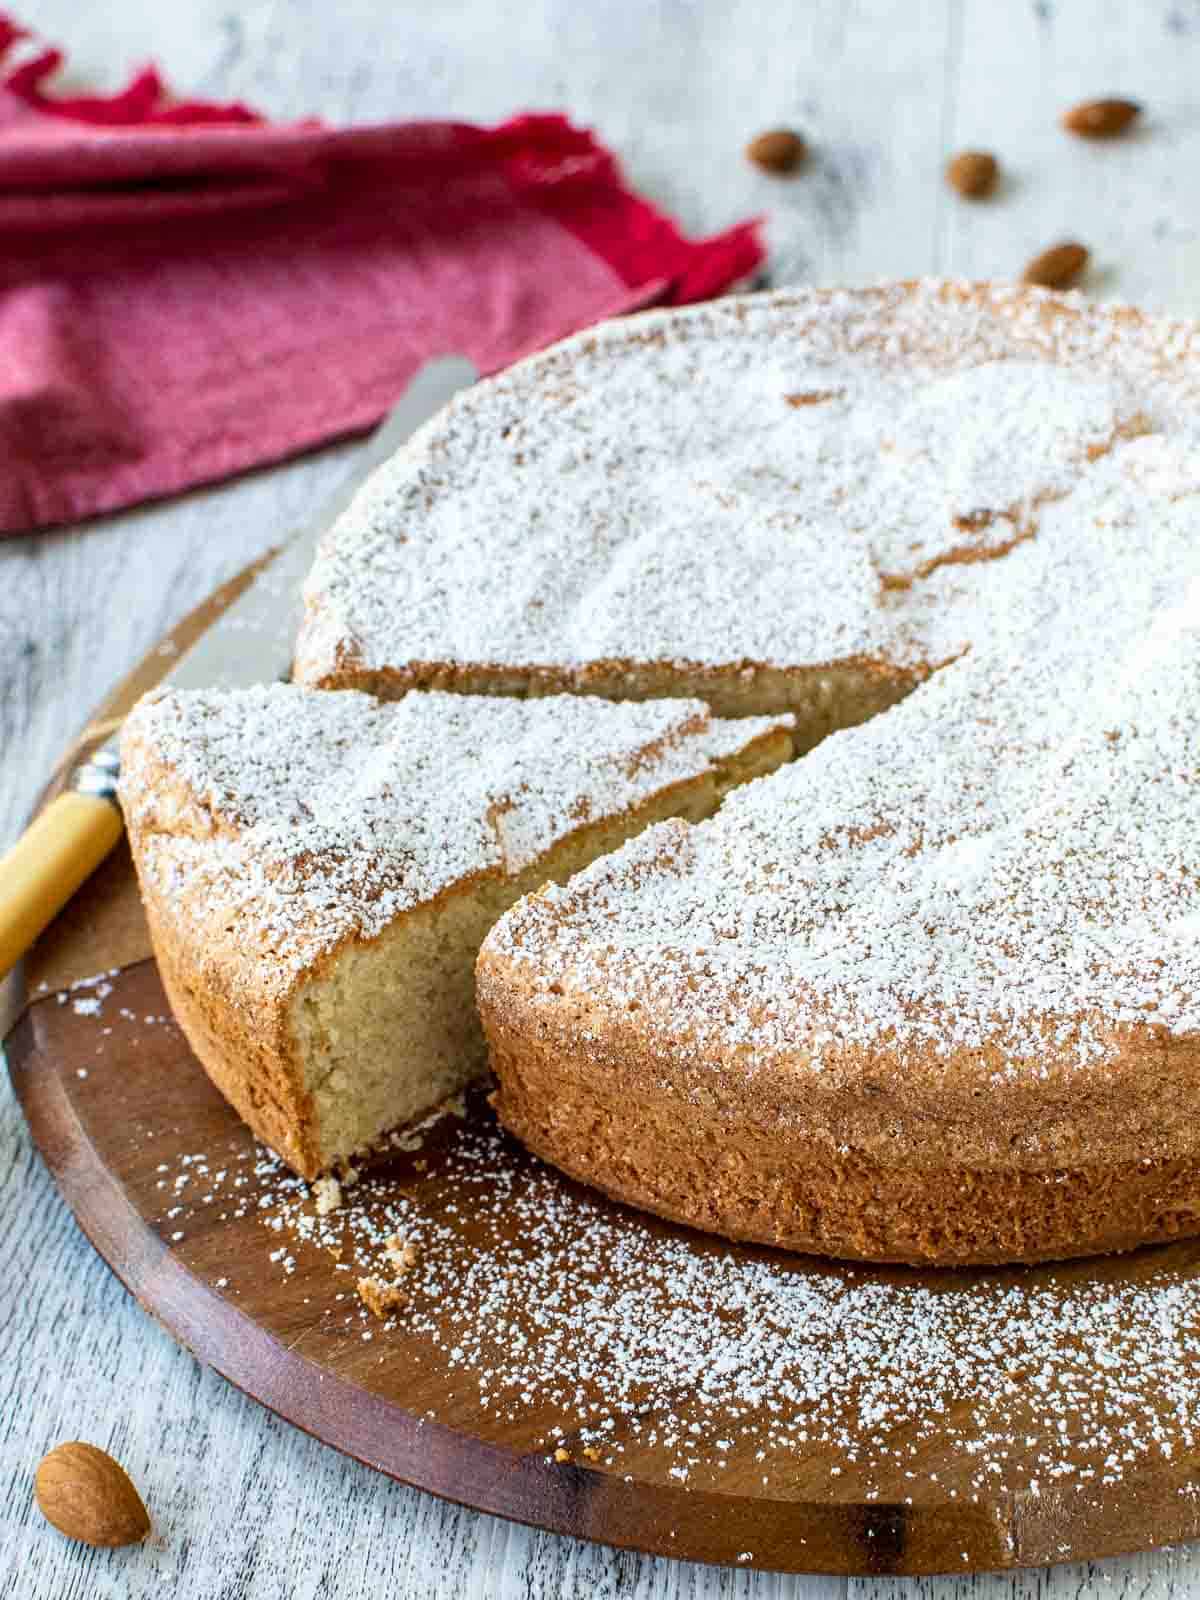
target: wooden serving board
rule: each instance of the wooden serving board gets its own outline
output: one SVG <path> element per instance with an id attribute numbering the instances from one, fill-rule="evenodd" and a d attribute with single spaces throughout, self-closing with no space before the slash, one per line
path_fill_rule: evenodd
<path id="1" fill-rule="evenodd" d="M 173 1021 L 141 926 L 128 854 L 120 849 L 43 940 L 27 966 L 31 1002 L 6 1042 L 11 1074 L 35 1139 L 83 1231 L 140 1303 L 200 1359 L 289 1421 L 382 1472 L 470 1506 L 571 1535 L 707 1562 L 843 1574 L 965 1572 L 1118 1554 L 1200 1535 L 1200 1243 L 1068 1266 L 952 1274 L 837 1266 L 714 1241 L 613 1205 L 543 1167 L 499 1133 L 481 1094 L 348 1193 L 343 1209 L 320 1219 L 306 1190 L 269 1159 L 207 1080 Z M 394 1230 L 420 1243 L 409 1302 L 385 1322 L 369 1315 L 354 1290 Z M 100 735 L 171 658 L 159 649 L 96 718 Z M 237 593 L 233 585 L 175 633 L 180 648 Z"/>

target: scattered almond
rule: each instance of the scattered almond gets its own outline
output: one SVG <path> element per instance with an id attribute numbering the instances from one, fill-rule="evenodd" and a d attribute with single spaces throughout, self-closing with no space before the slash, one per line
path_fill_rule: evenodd
<path id="1" fill-rule="evenodd" d="M 980 198 L 988 194 L 994 187 L 998 174 L 998 164 L 995 157 L 989 152 L 966 150 L 957 154 L 948 162 L 945 172 L 946 180 L 958 193 L 969 198 Z"/>
<path id="2" fill-rule="evenodd" d="M 1079 103 L 1063 114 L 1061 121 L 1064 128 L 1079 136 L 1089 138 L 1109 138 L 1121 135 L 1139 115 L 1141 108 L 1138 103 L 1126 99 L 1108 98 Z"/>
<path id="3" fill-rule="evenodd" d="M 1025 283 L 1053 289 L 1067 288 L 1077 280 L 1084 270 L 1089 260 L 1089 250 L 1075 242 L 1063 242 L 1046 250 L 1029 262 L 1022 275 Z"/>
<path id="4" fill-rule="evenodd" d="M 45 1456 L 35 1472 L 35 1499 L 46 1519 L 66 1536 L 95 1546 L 116 1547 L 141 1542 L 150 1531 L 150 1519 L 139 1493 L 122 1467 L 111 1456 L 88 1442 L 72 1441 L 58 1445 Z"/>
<path id="5" fill-rule="evenodd" d="M 806 154 L 806 145 L 801 136 L 793 130 L 786 128 L 778 128 L 763 132 L 752 140 L 745 149 L 748 159 L 763 170 L 776 175 L 785 175 L 794 172 L 802 162 Z"/>

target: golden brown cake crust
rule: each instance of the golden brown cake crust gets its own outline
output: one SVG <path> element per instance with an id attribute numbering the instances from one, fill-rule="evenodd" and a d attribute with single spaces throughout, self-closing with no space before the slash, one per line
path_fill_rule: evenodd
<path id="1" fill-rule="evenodd" d="M 814 1254 L 919 1265 L 958 1265 L 1060 1259 L 1124 1249 L 1200 1233 L 1200 1145 L 1195 1108 L 1200 1106 L 1200 1052 L 1190 1045 L 1170 1058 L 1133 1049 L 1124 1065 L 1140 1089 L 1066 1104 L 1050 1162 L 1030 1163 L 1007 1154 L 991 1130 L 1016 1128 L 1045 1110 L 1035 1094 L 1002 1096 L 984 1114 L 969 1089 L 953 1098 L 928 1082 L 914 1090 L 874 1075 L 861 1090 L 845 1082 L 820 1103 L 806 1096 L 801 1122 L 787 1082 L 680 1069 L 678 1057 L 654 1051 L 632 1017 L 625 1026 L 582 996 L 563 997 L 559 1016 L 526 1006 L 520 977 L 490 954 L 479 968 L 478 997 L 498 1086 L 493 1099 L 502 1122 L 537 1155 L 618 1200 L 718 1235 Z M 1169 1135 L 1150 1101 L 1166 1095 L 1182 1104 Z"/>
<path id="2" fill-rule="evenodd" d="M 505 1053 L 496 1069 L 502 1083 L 510 1059 L 537 1073 L 546 1094 L 559 1078 L 575 1095 L 587 1084 L 612 1081 L 613 1102 L 634 1109 L 655 1098 L 686 1119 L 711 1111 L 722 1125 L 828 1154 L 853 1152 L 882 1167 L 928 1166 L 1041 1172 L 1095 1165 L 1097 1152 L 1117 1164 L 1148 1160 L 1200 1158 L 1200 1041 L 1132 1025 L 1114 1040 L 1106 1070 L 1081 1077 L 1064 1060 L 1040 1074 L 990 1075 L 986 1058 L 969 1049 L 927 1056 L 918 1070 L 898 1052 L 864 1046 L 846 1050 L 820 1074 L 806 1074 L 798 1055 L 758 1053 L 733 1043 L 723 1052 L 699 1045 L 683 1015 L 671 1027 L 669 1006 L 652 1016 L 637 1000 L 614 1004 L 614 991 L 563 968 L 547 983 L 502 947 L 512 921 L 552 902 L 551 890 L 526 898 L 488 937 L 477 968 L 478 1000 L 490 1044 L 503 1038 Z"/>
<path id="3" fill-rule="evenodd" d="M 313 1112 L 312 1097 L 305 1086 L 288 1027 L 286 1002 L 279 995 L 263 993 L 252 964 L 199 959 L 193 944 L 183 945 L 177 936 L 178 918 L 161 907 L 155 887 L 142 879 L 142 892 L 157 965 L 173 1014 L 208 1075 L 258 1137 L 278 1152 L 293 1170 L 311 1180 L 323 1170 Z"/>

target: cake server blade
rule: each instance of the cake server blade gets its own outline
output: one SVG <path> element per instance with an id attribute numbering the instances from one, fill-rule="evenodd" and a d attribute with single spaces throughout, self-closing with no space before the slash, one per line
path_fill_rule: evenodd
<path id="1" fill-rule="evenodd" d="M 245 687 L 286 677 L 290 668 L 292 647 L 302 614 L 301 590 L 321 536 L 339 516 L 369 475 L 458 392 L 478 379 L 477 369 L 463 357 L 451 356 L 432 361 L 420 370 L 393 411 L 371 438 L 315 522 L 294 535 L 247 588 L 164 676 L 163 682 L 175 688 Z"/>

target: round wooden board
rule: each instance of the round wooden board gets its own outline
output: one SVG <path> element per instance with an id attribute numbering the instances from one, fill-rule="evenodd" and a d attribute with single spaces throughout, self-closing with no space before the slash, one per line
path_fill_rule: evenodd
<path id="1" fill-rule="evenodd" d="M 14 1084 L 39 1147 L 84 1232 L 139 1302 L 199 1358 L 289 1421 L 375 1468 L 447 1498 L 550 1530 L 693 1560 L 781 1570 L 854 1574 L 966 1572 L 1119 1554 L 1199 1536 L 1200 1374 L 1200 1243 L 1180 1244 L 1109 1260 L 999 1272 L 942 1274 L 824 1264 L 709 1239 L 615 1206 L 543 1167 L 498 1133 L 482 1094 L 353 1190 L 359 1216 L 377 1215 L 380 1238 L 399 1204 L 435 1238 L 452 1295 L 379 1323 L 358 1302 L 352 1239 L 342 1260 L 328 1245 L 340 1213 L 303 1233 L 314 1208 L 297 1180 L 288 1186 L 205 1076 L 172 1020 L 153 960 L 129 960 L 138 935 L 112 908 L 133 903 L 132 869 L 122 849 L 44 944 L 41 972 L 70 971 L 63 945 L 86 949 L 92 974 L 104 969 L 104 928 L 121 928 L 122 968 L 98 983 L 41 994 L 5 1041 Z M 644 1298 L 705 1338 L 705 1305 L 663 1305 L 675 1275 L 725 1286 L 708 1311 L 709 1326 L 740 1317 L 737 1275 L 823 1313 L 771 1333 L 789 1379 L 752 1397 L 716 1372 L 652 1387 L 670 1390 L 670 1425 L 630 1402 L 628 1382 L 608 1365 L 614 1340 L 579 1317 L 543 1316 L 523 1302 L 494 1323 L 482 1314 L 463 1338 L 461 1289 L 485 1262 L 530 1263 L 531 1215 L 551 1218 L 537 1244 L 538 1270 L 585 1310 L 620 1260 L 668 1264 Z M 839 1304 L 863 1308 L 866 1359 L 898 1374 L 914 1371 L 912 1343 L 934 1336 L 953 1352 L 953 1383 L 900 1386 L 894 1415 L 878 1415 L 876 1374 L 831 1357 L 831 1342 L 856 1340 L 855 1325 L 824 1315 Z M 545 1373 L 538 1342 L 556 1341 L 554 1363 L 574 1385 L 511 1382 L 513 1317 L 523 1316 L 532 1372 Z M 797 1394 L 796 1373 L 824 1373 L 822 1393 Z M 1146 1347 L 1117 1323 L 1141 1317 L 1154 1336 Z M 600 1449 L 582 1420 L 607 1417 Z M 759 1331 L 749 1324 L 731 1336 L 757 1348 Z M 1035 1361 L 1013 1362 L 1026 1335 Z M 844 1393 L 829 1393 L 829 1373 L 842 1373 Z"/>

